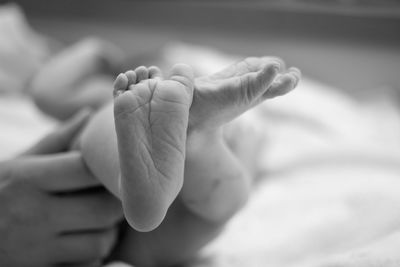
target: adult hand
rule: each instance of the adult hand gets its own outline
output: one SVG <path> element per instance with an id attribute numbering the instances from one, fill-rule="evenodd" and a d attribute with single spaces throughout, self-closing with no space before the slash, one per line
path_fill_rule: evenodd
<path id="1" fill-rule="evenodd" d="M 72 140 L 88 118 L 88 112 L 84 112 L 75 117 L 57 130 L 46 137 L 20 157 L 15 159 L 0 163 L 0 266 L 14 267 L 33 266 L 41 267 L 52 266 L 100 266 L 103 259 L 107 257 L 114 245 L 117 235 L 117 226 L 122 218 L 122 213 L 119 201 L 103 189 L 90 173 L 84 164 L 80 153 L 76 151 L 65 152 Z"/>

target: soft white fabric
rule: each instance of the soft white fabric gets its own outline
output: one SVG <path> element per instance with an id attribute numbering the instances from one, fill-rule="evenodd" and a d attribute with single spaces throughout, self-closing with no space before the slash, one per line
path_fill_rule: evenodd
<path id="1" fill-rule="evenodd" d="M 298 266 L 302 263 L 306 266 L 320 266 L 318 262 L 332 257 L 335 264 L 336 255 L 346 254 L 347 265 L 320 265 L 324 266 L 362 266 L 351 261 L 358 249 L 396 232 L 400 225 L 400 152 L 399 147 L 400 125 L 400 113 L 389 99 L 361 105 L 339 94 L 333 93 L 324 85 L 305 81 L 293 94 L 269 102 L 252 114 L 247 114 L 248 118 L 258 123 L 266 139 L 258 164 L 262 181 L 255 190 L 247 207 L 233 219 L 222 236 L 206 249 L 205 255 L 212 255 L 211 260 L 206 266 Z M 383 262 L 388 257 L 380 252 L 364 263 Z M 360 255 L 370 255 L 364 252 Z"/>
<path id="2" fill-rule="evenodd" d="M 298 88 L 286 96 L 268 101 L 257 109 L 244 115 L 242 119 L 251 126 L 251 131 L 241 130 L 244 134 L 237 140 L 244 153 L 254 154 L 254 148 L 262 148 L 256 164 L 260 181 L 247 206 L 229 223 L 223 234 L 203 251 L 203 257 L 191 266 L 250 267 L 338 266 L 342 267 L 375 266 L 400 266 L 400 256 L 398 252 L 400 216 L 400 112 L 395 102 L 390 97 L 378 93 L 374 99 L 369 101 L 356 101 L 336 88 L 304 78 Z M 198 74 L 209 74 L 238 59 L 204 48 L 177 43 L 169 46 L 165 55 L 166 60 L 183 62 L 195 66 Z"/>

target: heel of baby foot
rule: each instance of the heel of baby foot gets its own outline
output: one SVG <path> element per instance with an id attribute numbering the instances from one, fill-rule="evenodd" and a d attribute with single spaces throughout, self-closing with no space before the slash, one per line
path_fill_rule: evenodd
<path id="1" fill-rule="evenodd" d="M 160 207 L 159 203 L 154 203 L 150 201 L 143 200 L 143 202 L 137 205 L 131 203 L 131 200 L 125 201 L 123 199 L 123 208 L 125 217 L 130 226 L 137 231 L 142 232 L 148 232 L 153 230 L 157 228 L 162 222 L 166 216 L 167 208 L 162 205 Z M 136 198 L 134 201 L 138 201 Z"/>
<path id="2" fill-rule="evenodd" d="M 135 179 L 135 187 L 141 189 L 134 190 L 131 183 L 132 179 L 128 180 L 121 179 L 120 193 L 124 214 L 127 221 L 131 227 L 140 232 L 148 232 L 154 230 L 161 224 L 165 217 L 168 209 L 171 203 L 160 193 L 155 193 L 156 190 L 150 189 L 144 185 L 137 185 L 141 182 Z"/>

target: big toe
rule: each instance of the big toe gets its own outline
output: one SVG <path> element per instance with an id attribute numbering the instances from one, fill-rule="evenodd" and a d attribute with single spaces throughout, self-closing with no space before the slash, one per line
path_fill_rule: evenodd
<path id="1" fill-rule="evenodd" d="M 172 67 L 170 75 L 168 79 L 176 81 L 182 84 L 190 90 L 194 89 L 193 88 L 194 80 L 194 75 L 193 71 L 191 67 L 185 64 L 177 64 Z"/>
<path id="2" fill-rule="evenodd" d="M 264 95 L 264 99 L 266 99 L 284 95 L 296 88 L 301 78 L 301 73 L 299 69 L 292 67 L 285 73 L 279 76 L 269 89 L 268 89 Z"/>

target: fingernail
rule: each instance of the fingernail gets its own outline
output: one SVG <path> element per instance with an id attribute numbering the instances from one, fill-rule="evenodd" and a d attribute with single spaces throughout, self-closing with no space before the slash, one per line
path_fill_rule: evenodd
<path id="1" fill-rule="evenodd" d="M 276 72 L 280 71 L 281 67 L 281 64 L 279 63 L 280 62 L 274 61 L 272 64 L 273 67 Z"/>
<path id="2" fill-rule="evenodd" d="M 277 84 L 283 83 L 282 82 L 284 76 L 281 74 L 279 74 L 275 77 L 274 82 Z"/>
<path id="3" fill-rule="evenodd" d="M 298 69 L 296 72 L 297 73 L 291 74 L 294 76 L 295 80 L 294 88 L 295 87 L 299 84 L 299 83 L 301 79 L 301 73 Z"/>

